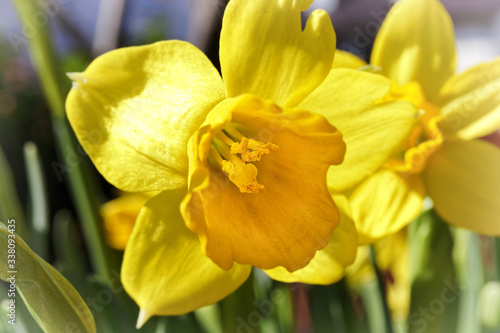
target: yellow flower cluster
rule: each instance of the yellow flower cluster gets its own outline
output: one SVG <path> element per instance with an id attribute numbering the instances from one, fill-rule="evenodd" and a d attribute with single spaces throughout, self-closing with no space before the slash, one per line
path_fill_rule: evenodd
<path id="1" fill-rule="evenodd" d="M 153 315 L 178 315 L 218 301 L 235 290 L 248 278 L 252 266 L 263 269 L 271 278 L 286 282 L 329 284 L 342 278 L 346 267 L 354 263 L 358 244 L 367 244 L 399 231 L 421 213 L 426 194 L 433 199 L 436 211 L 449 223 L 487 234 L 500 235 L 500 149 L 480 138 L 500 129 L 500 59 L 480 65 L 456 76 L 453 25 L 439 0 L 400 0 L 389 13 L 375 41 L 371 63 L 381 70 L 373 74 L 359 69 L 365 62 L 336 48 L 335 33 L 326 11 L 313 11 L 302 30 L 301 14 L 313 0 L 231 0 L 225 10 L 220 41 L 221 76 L 201 51 L 184 41 L 169 41 L 115 50 L 96 59 L 83 73 L 71 73 L 74 84 L 66 103 L 68 118 L 79 140 L 101 174 L 112 184 L 124 191 L 136 192 L 159 191 L 140 210 L 124 199 L 124 210 L 138 216 L 129 239 L 120 237 L 115 246 L 126 243 L 122 274 L 125 289 L 141 308 L 138 327 Z M 110 234 L 120 229 L 115 211 Z"/>

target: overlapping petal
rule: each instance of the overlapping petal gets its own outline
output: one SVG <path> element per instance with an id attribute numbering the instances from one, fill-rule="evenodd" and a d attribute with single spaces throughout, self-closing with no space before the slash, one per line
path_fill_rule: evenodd
<path id="1" fill-rule="evenodd" d="M 359 237 L 360 244 L 368 244 L 375 240 L 394 233 L 401 229 L 408 224 L 421 213 L 423 208 L 424 188 L 421 178 L 417 176 L 406 177 L 404 178 L 389 170 L 381 170 L 368 178 L 360 185 L 356 188 L 349 198 L 352 207 L 353 215 Z"/>
<path id="2" fill-rule="evenodd" d="M 426 170 L 423 175 L 428 193 L 434 201 L 435 211 L 447 222 L 456 226 L 466 228 L 485 234 L 500 236 L 500 197 L 499 193 L 500 185 L 500 149 L 490 143 L 479 140 L 452 142 L 445 143 L 439 152 L 433 155 L 430 159 Z"/>
<path id="3" fill-rule="evenodd" d="M 319 87 L 300 104 L 301 108 L 312 110 L 324 116 L 341 131 L 347 146 L 346 155 L 344 161 L 341 165 L 331 167 L 328 173 L 328 185 L 338 191 L 343 191 L 353 186 L 374 172 L 390 157 L 403 147 L 416 121 L 416 108 L 409 103 L 402 101 L 379 104 L 375 103 L 389 92 L 391 85 L 390 81 L 382 76 L 348 69 L 334 69 L 320 87 Z"/>
<path id="4" fill-rule="evenodd" d="M 125 247 L 131 235 L 137 217 L 142 208 L 149 199 L 159 193 L 155 192 L 148 192 L 144 193 L 135 193 L 125 194 L 115 199 L 108 202 L 101 206 L 100 212 L 103 219 L 103 225 L 107 243 L 112 247 L 119 250 L 123 250 Z"/>
<path id="5" fill-rule="evenodd" d="M 304 267 L 317 251 L 326 246 L 331 233 L 338 223 L 338 211 L 328 191 L 325 180 L 328 166 L 342 162 L 345 149 L 341 134 L 324 118 L 319 115 L 299 110 L 284 111 L 272 102 L 260 100 L 254 96 L 248 95 L 238 98 L 239 102 L 232 111 L 232 123 L 237 124 L 240 131 L 249 137 L 255 137 L 278 146 L 279 150 L 263 157 L 261 161 L 254 163 L 258 170 L 257 181 L 265 187 L 257 193 L 241 193 L 237 186 L 228 180 L 220 170 L 212 169 L 207 183 L 202 182 L 198 188 L 190 188 L 190 193 L 183 204 L 183 215 L 189 227 L 198 233 L 206 248 L 206 254 L 222 267 L 228 269 L 234 261 L 266 269 L 283 266 L 292 271 Z M 199 143 L 206 140 L 196 135 L 192 137 L 201 142 L 191 146 L 208 149 Z"/>
<path id="6" fill-rule="evenodd" d="M 363 60 L 355 55 L 350 53 L 349 52 L 337 49 L 335 52 L 334 60 L 332 66 L 333 69 L 340 68 L 358 69 L 368 64 Z"/>
<path id="7" fill-rule="evenodd" d="M 357 235 L 347 199 L 341 195 L 337 195 L 333 198 L 339 209 L 340 217 L 340 221 L 338 226 L 331 235 L 330 240 L 324 249 L 318 251 L 308 265 L 303 268 L 293 272 L 289 272 L 283 267 L 277 267 L 273 269 L 264 271 L 275 280 L 289 283 L 294 282 L 323 285 L 331 284 L 339 280 L 344 276 L 345 268 L 353 263 L 356 257 L 357 243 Z"/>
<path id="8" fill-rule="evenodd" d="M 463 140 L 468 140 L 478 138 L 489 134 L 500 128 L 500 57 L 495 60 L 477 65 L 462 73 L 451 78 L 442 89 L 437 101 L 442 107 L 443 121 L 439 124 L 446 134 L 455 136 Z"/>
<path id="9" fill-rule="evenodd" d="M 203 254 L 202 246 L 196 234 L 189 230 L 182 219 L 179 209 L 180 203 L 187 190 L 180 189 L 163 192 L 150 200 L 140 213 L 135 227 L 125 251 L 122 269 L 122 281 L 126 291 L 134 299 L 141 309 L 141 313 L 138 324 L 139 326 L 153 315 L 176 315 L 186 313 L 206 305 L 214 303 L 231 293 L 243 283 L 249 276 L 251 267 L 236 264 L 228 271 L 223 270 Z"/>
<path id="10" fill-rule="evenodd" d="M 171 189 L 186 186 L 188 169 L 187 144 L 189 138 L 204 120 L 206 115 L 224 96 L 224 89 L 222 81 L 217 71 L 203 53 L 190 44 L 179 41 L 168 41 L 145 46 L 125 48 L 110 52 L 96 59 L 84 73 L 74 73 L 70 75 L 75 82 L 66 102 L 69 120 L 80 142 L 101 174 L 111 183 L 122 190 L 136 192 Z"/>
<path id="11" fill-rule="evenodd" d="M 375 41 L 371 58 L 371 63 L 382 68 L 381 73 L 395 81 L 400 86 L 415 80 L 421 84 L 428 100 L 432 101 L 448 78 L 454 74 L 456 66 L 456 59 L 453 24 L 449 15 L 439 0 L 402 0 L 397 2 L 389 12 L 383 23 Z"/>
<path id="12" fill-rule="evenodd" d="M 286 107 L 294 107 L 319 85 L 327 76 L 332 64 L 336 42 L 335 34 L 328 14 L 323 11 L 316 11 L 312 13 L 307 22 L 304 30 L 302 30 L 301 11 L 306 10 L 312 1 L 307 0 L 259 1 L 231 0 L 224 13 L 220 44 L 220 55 L 221 67 L 228 97 L 234 97 L 248 92 Z"/>

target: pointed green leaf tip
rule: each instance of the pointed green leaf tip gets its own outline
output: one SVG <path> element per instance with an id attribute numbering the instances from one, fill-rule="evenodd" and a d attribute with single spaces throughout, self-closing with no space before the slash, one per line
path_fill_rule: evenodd
<path id="1" fill-rule="evenodd" d="M 0 279 L 8 282 L 9 286 L 14 284 L 12 299 L 19 303 L 18 292 L 33 317 L 44 332 L 96 332 L 95 322 L 89 309 L 83 300 L 74 288 L 59 272 L 33 252 L 28 246 L 14 231 L 15 221 L 11 219 L 7 221 L 7 226 L 0 222 L 0 244 L 2 244 L 0 251 L 3 260 L 0 260 Z M 9 254 L 16 257 L 8 257 Z"/>

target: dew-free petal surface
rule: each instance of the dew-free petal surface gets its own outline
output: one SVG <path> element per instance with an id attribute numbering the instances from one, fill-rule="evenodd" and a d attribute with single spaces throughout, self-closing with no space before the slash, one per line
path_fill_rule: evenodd
<path id="1" fill-rule="evenodd" d="M 183 314 L 216 302 L 234 291 L 247 279 L 252 267 L 236 264 L 228 271 L 223 270 L 203 254 L 202 247 L 197 235 L 187 228 L 180 214 L 179 206 L 187 190 L 177 190 L 165 191 L 151 199 L 142 210 L 137 220 L 135 227 L 125 251 L 121 274 L 124 287 L 128 294 L 134 299 L 141 309 L 143 316 L 149 317 L 153 315 L 174 315 Z"/>
<path id="2" fill-rule="evenodd" d="M 489 134 L 500 128 L 500 57 L 498 59 L 475 66 L 464 72 L 451 78 L 442 89 L 437 100 L 438 104 L 442 105 L 442 109 L 443 121 L 439 124 L 446 134 L 455 136 L 463 140 L 468 140 L 478 138 Z"/>
<path id="3" fill-rule="evenodd" d="M 224 14 L 220 42 L 220 59 L 222 72 L 228 97 L 233 97 L 246 93 L 254 94 L 262 98 L 271 100 L 281 106 L 294 107 L 318 86 L 327 76 L 333 60 L 336 44 L 336 37 L 328 14 L 320 10 L 314 11 L 308 19 L 304 29 L 302 31 L 301 12 L 308 8 L 312 0 L 257 1 L 233 0 L 227 6 Z"/>
<path id="4" fill-rule="evenodd" d="M 355 55 L 350 53 L 346 51 L 337 49 L 335 52 L 334 60 L 332 66 L 333 69 L 337 68 L 341 68 L 358 69 L 368 64 L 363 60 Z"/>
<path id="5" fill-rule="evenodd" d="M 383 22 L 375 40 L 371 60 L 372 65 L 381 66 L 381 73 L 393 80 L 400 86 L 404 85 L 412 81 L 416 81 L 420 83 L 428 100 L 432 101 L 448 78 L 454 74 L 456 66 L 456 57 L 453 24 L 449 15 L 439 0 L 403 0 L 397 2 L 391 9 Z"/>
<path id="6" fill-rule="evenodd" d="M 346 155 L 343 164 L 330 167 L 328 174 L 328 185 L 338 191 L 343 191 L 355 185 L 374 172 L 390 157 L 402 148 L 416 121 L 416 109 L 410 103 L 402 101 L 388 103 L 374 104 L 390 92 L 391 82 L 382 76 L 350 69 L 334 69 L 320 87 L 319 87 L 301 103 L 300 107 L 320 114 L 327 118 L 332 124 L 340 130 L 346 143 Z"/>
<path id="7" fill-rule="evenodd" d="M 381 170 L 369 177 L 356 188 L 349 198 L 351 205 L 354 220 L 358 231 L 360 244 L 367 244 L 371 243 L 375 240 L 394 233 L 398 231 L 408 224 L 420 214 L 423 208 L 423 201 L 425 194 L 423 184 L 420 176 L 402 177 L 395 173 L 389 170 Z"/>
<path id="8" fill-rule="evenodd" d="M 217 71 L 203 53 L 189 43 L 178 41 L 167 41 L 144 46 L 124 48 L 112 51 L 99 57 L 82 73 L 73 73 L 69 75 L 75 82 L 67 98 L 66 107 L 69 120 L 80 142 L 98 170 L 110 183 L 125 191 L 138 192 L 178 188 L 186 185 L 188 169 L 187 146 L 188 139 L 203 121 L 206 115 L 224 96 L 224 87 Z"/>
<path id="9" fill-rule="evenodd" d="M 349 204 L 346 198 L 340 195 L 335 195 L 334 200 L 339 209 L 340 217 L 340 221 L 338 227 L 332 232 L 330 240 L 328 244 L 324 249 L 317 251 L 313 259 L 303 268 L 293 272 L 289 272 L 283 267 L 277 267 L 273 269 L 265 271 L 272 279 L 288 283 L 297 282 L 311 284 L 326 285 L 331 284 L 339 280 L 344 276 L 345 268 L 353 263 L 356 257 L 357 245 L 357 233 L 351 216 Z"/>
<path id="10" fill-rule="evenodd" d="M 436 212 L 447 222 L 455 226 L 466 228 L 482 234 L 500 236 L 500 149 L 493 144 L 479 140 L 463 142 L 450 142 L 443 145 L 442 149 L 432 156 L 424 173 L 424 179 L 429 196 L 433 199 Z"/>
<path id="11" fill-rule="evenodd" d="M 201 183 L 200 188 L 190 188 L 190 192 L 183 204 L 183 215 L 189 228 L 197 232 L 206 247 L 206 254 L 225 269 L 231 267 L 233 261 L 265 269 L 283 266 L 292 271 L 304 267 L 317 251 L 326 246 L 331 233 L 338 223 L 338 212 L 326 186 L 326 173 L 329 165 L 342 163 L 345 149 L 341 134 L 321 116 L 304 111 L 284 112 L 271 102 L 258 99 L 254 96 L 242 96 L 240 104 L 232 111 L 232 120 L 244 135 L 277 145 L 279 150 L 263 157 L 261 161 L 253 163 L 258 170 L 257 181 L 265 187 L 257 193 L 243 193 L 218 169 L 211 169 L 206 183 Z"/>

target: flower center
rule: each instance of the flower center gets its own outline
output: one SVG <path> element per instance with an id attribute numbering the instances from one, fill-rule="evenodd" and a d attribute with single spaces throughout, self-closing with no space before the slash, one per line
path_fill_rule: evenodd
<path id="1" fill-rule="evenodd" d="M 440 109 L 439 107 L 428 102 L 420 86 L 417 82 L 411 82 L 403 87 L 394 87 L 384 101 L 405 100 L 411 102 L 419 108 L 422 114 L 414 128 L 408 140 L 400 157 L 391 159 L 386 163 L 385 167 L 397 172 L 402 176 L 408 176 L 421 173 L 425 168 L 429 157 L 441 147 L 443 142 L 443 135 L 438 125 L 441 120 Z"/>
<path id="2" fill-rule="evenodd" d="M 256 166 L 250 162 L 260 161 L 262 157 L 280 149 L 277 145 L 270 143 L 266 143 L 245 137 L 232 123 L 220 131 L 213 137 L 210 149 L 210 155 L 228 177 L 239 189 L 243 193 L 257 193 L 264 188 L 264 185 L 258 183 L 257 179 L 258 170 Z"/>

